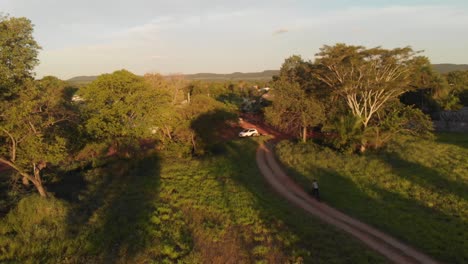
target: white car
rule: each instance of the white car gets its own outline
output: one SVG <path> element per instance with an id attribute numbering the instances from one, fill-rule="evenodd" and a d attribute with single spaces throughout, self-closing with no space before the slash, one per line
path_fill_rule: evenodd
<path id="1" fill-rule="evenodd" d="M 258 131 L 256 131 L 258 130 L 253 128 L 249 128 L 244 130 L 239 133 L 239 137 L 245 137 L 258 136 L 260 135 Z"/>

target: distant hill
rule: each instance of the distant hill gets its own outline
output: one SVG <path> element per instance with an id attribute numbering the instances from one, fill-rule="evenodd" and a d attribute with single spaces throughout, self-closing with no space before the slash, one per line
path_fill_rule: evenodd
<path id="1" fill-rule="evenodd" d="M 193 80 L 270 80 L 273 76 L 278 74 L 280 70 L 266 70 L 262 72 L 245 73 L 237 72 L 229 74 L 202 73 L 184 75 L 186 79 Z"/>
<path id="2" fill-rule="evenodd" d="M 67 80 L 65 80 L 69 83 L 77 85 L 82 85 L 87 84 L 93 81 L 98 77 L 96 76 L 78 76 Z"/>
<path id="3" fill-rule="evenodd" d="M 227 80 L 270 80 L 273 76 L 278 74 L 280 70 L 266 70 L 262 72 L 244 73 L 238 72 L 227 74 L 205 73 L 189 74 L 185 74 L 184 77 L 189 80 L 209 80 L 214 81 L 218 80 L 222 81 Z M 78 76 L 67 80 L 70 84 L 81 85 L 89 83 L 95 80 L 98 76 Z"/>
<path id="4" fill-rule="evenodd" d="M 233 80 L 271 80 L 274 75 L 278 75 L 279 70 L 264 70 L 266 71 L 248 73 L 236 72 L 228 74 L 206 73 L 188 74 L 184 75 L 186 79 L 191 80 L 208 80 L 213 81 L 220 80 L 218 81 Z M 440 73 L 447 73 L 452 71 L 463 70 L 468 70 L 468 64 L 433 64 L 434 69 Z M 97 78 L 97 76 L 78 76 L 67 80 L 70 84 L 83 85 L 91 82 Z"/>
<path id="5" fill-rule="evenodd" d="M 440 73 L 447 73 L 453 71 L 463 71 L 468 70 L 468 64 L 433 64 L 434 69 Z"/>

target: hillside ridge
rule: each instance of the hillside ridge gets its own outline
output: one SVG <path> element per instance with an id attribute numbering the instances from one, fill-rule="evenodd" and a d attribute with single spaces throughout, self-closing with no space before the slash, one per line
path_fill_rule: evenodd
<path id="1" fill-rule="evenodd" d="M 182 74 L 186 79 L 191 80 L 209 80 L 213 81 L 218 80 L 222 81 L 227 80 L 270 80 L 273 76 L 278 74 L 280 70 L 266 70 L 259 72 L 235 72 L 226 74 L 220 73 L 204 73 L 186 74 Z M 468 64 L 458 64 L 443 63 L 439 64 L 433 64 L 434 69 L 440 73 L 444 74 L 452 71 L 463 70 L 468 70 Z M 91 82 L 97 78 L 97 76 L 77 76 L 67 80 L 67 82 L 78 84 L 85 84 Z M 172 75 L 164 75 L 168 77 Z"/>

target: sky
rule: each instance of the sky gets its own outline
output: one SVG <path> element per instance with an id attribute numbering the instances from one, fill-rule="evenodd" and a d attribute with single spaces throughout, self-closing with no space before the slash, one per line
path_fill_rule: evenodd
<path id="1" fill-rule="evenodd" d="M 37 77 L 53 75 L 63 79 L 84 75 L 96 75 L 126 69 L 138 74 L 157 72 L 164 74 L 210 72 L 215 73 L 252 72 L 280 68 L 284 59 L 292 55 L 301 55 L 304 59 L 313 60 L 320 47 L 337 43 L 389 48 L 409 46 L 416 50 L 423 50 L 433 63 L 445 63 L 468 64 L 468 1 L 408 0 L 404 1 L 360 0 L 237 0 L 233 1 L 197 0 L 73 0 L 0 0 L 0 13 L 29 18 L 34 25 L 34 37 L 42 48 L 39 55 L 40 64 L 36 69 Z"/>

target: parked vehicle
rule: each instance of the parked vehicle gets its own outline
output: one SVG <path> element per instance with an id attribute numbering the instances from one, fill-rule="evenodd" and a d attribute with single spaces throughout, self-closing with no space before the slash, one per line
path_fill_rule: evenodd
<path id="1" fill-rule="evenodd" d="M 249 128 L 244 130 L 239 133 L 239 137 L 245 137 L 258 136 L 260 135 L 258 131 L 256 131 L 258 130 L 253 128 Z"/>

